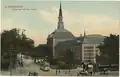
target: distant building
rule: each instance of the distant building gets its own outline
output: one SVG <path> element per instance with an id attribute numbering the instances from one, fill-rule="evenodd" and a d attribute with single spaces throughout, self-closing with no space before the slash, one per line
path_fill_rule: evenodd
<path id="1" fill-rule="evenodd" d="M 57 56 L 58 57 L 64 56 L 63 55 L 63 53 L 69 49 L 74 52 L 74 59 L 86 62 L 89 61 L 96 62 L 96 56 L 99 52 L 100 51 L 98 47 L 105 37 L 100 35 L 87 35 L 85 36 L 77 37 L 73 40 L 65 41 L 66 42 L 61 42 L 54 48 L 56 48 Z"/>
<path id="2" fill-rule="evenodd" d="M 89 60 L 95 62 L 96 62 L 96 55 L 99 51 L 99 49 L 97 47 L 103 40 L 105 37 L 100 35 L 86 35 L 85 31 L 83 37 L 81 33 L 80 36 L 81 37 L 74 37 L 74 35 L 72 33 L 65 29 L 64 28 L 62 13 L 61 3 L 60 6 L 59 13 L 58 22 L 58 27 L 55 31 L 48 35 L 47 42 L 47 46 L 48 44 L 49 48 L 50 46 L 53 52 L 53 57 L 56 58 L 61 57 L 65 54 L 63 53 L 68 50 L 68 49 L 74 52 L 74 58 L 81 61 L 85 61 L 85 62 Z"/>
<path id="3" fill-rule="evenodd" d="M 82 53 L 81 51 L 82 55 L 81 57 L 82 61 L 86 62 L 89 61 L 96 62 L 96 54 L 97 56 L 100 51 L 98 47 L 102 41 L 103 41 L 105 37 L 100 35 L 88 35 L 86 37 L 86 35 L 77 39 L 81 41 L 81 47 L 82 51 L 81 49 Z"/>

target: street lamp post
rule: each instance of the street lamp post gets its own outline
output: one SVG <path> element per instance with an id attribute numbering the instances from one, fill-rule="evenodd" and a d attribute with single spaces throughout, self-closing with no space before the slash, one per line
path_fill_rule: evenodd
<path id="1" fill-rule="evenodd" d="M 13 62 L 12 57 L 13 47 L 14 46 L 10 45 L 10 50 L 9 48 L 10 54 L 10 63 L 9 67 L 10 71 L 10 76 L 12 76 L 12 70 Z"/>
<path id="2" fill-rule="evenodd" d="M 79 45 L 81 44 L 81 41 L 80 40 L 77 40 L 77 43 Z M 78 48 L 81 49 L 81 48 Z M 81 53 L 80 56 L 81 56 Z M 80 46 L 79 47 L 80 47 Z"/>

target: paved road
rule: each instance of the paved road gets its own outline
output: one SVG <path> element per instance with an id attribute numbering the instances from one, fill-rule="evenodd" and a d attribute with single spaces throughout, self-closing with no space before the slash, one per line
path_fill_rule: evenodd
<path id="1" fill-rule="evenodd" d="M 55 69 L 51 69 L 51 70 L 47 72 L 46 70 L 46 72 L 41 70 L 40 71 L 40 66 L 39 66 L 36 64 L 32 63 L 32 64 L 25 66 L 23 67 L 25 68 L 18 68 L 15 70 L 14 68 L 13 73 L 14 76 L 19 76 L 17 75 L 22 76 L 28 76 L 29 72 L 38 72 L 38 75 L 41 76 L 56 76 L 56 71 Z M 59 76 L 76 76 L 76 75 L 78 71 L 78 69 L 72 69 L 70 73 L 69 70 L 61 70 L 60 73 L 57 74 Z M 110 72 L 109 76 L 118 76 L 119 72 L 118 74 L 118 71 L 116 71 L 112 72 L 114 71 Z M 10 72 L 8 71 L 2 71 L 1 74 L 4 75 L 10 75 Z M 94 75 L 98 76 L 101 74 L 97 73 Z M 104 76 L 103 74 L 102 76 Z M 68 72 L 69 72 L 69 73 L 68 74 Z"/>

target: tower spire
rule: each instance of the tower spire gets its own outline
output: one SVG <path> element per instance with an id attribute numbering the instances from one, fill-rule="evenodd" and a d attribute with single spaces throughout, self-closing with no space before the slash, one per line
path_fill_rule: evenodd
<path id="1" fill-rule="evenodd" d="M 62 14 L 62 6 L 60 1 L 59 15 L 58 20 L 58 29 L 62 29 L 60 28 L 64 29 L 63 19 Z"/>
<path id="2" fill-rule="evenodd" d="M 61 2 L 60 3 L 59 15 L 60 16 L 62 17 L 62 13 Z"/>

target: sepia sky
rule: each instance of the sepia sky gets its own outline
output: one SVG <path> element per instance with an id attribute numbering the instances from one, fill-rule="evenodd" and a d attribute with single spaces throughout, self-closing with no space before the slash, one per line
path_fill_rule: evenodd
<path id="1" fill-rule="evenodd" d="M 27 30 L 25 31 L 26 35 L 27 35 L 34 40 L 36 45 L 46 43 L 47 36 L 57 28 L 58 20 L 58 14 L 60 2 L 60 0 L 47 1 L 37 0 L 2 0 L 2 30 L 7 29 L 18 28 Z M 80 36 L 81 33 L 82 35 L 85 29 L 86 33 L 87 34 L 97 34 L 106 35 L 106 36 L 112 33 L 118 34 L 119 30 L 120 22 L 120 0 L 119 2 L 117 1 L 66 1 L 62 0 L 63 17 L 64 25 L 65 28 L 70 31 L 76 36 Z M 14 10 L 15 8 L 18 9 L 31 9 L 32 7 L 32 10 Z M 18 6 L 23 6 L 21 7 L 17 7 Z M 12 7 L 15 6 L 17 6 L 16 7 Z"/>

